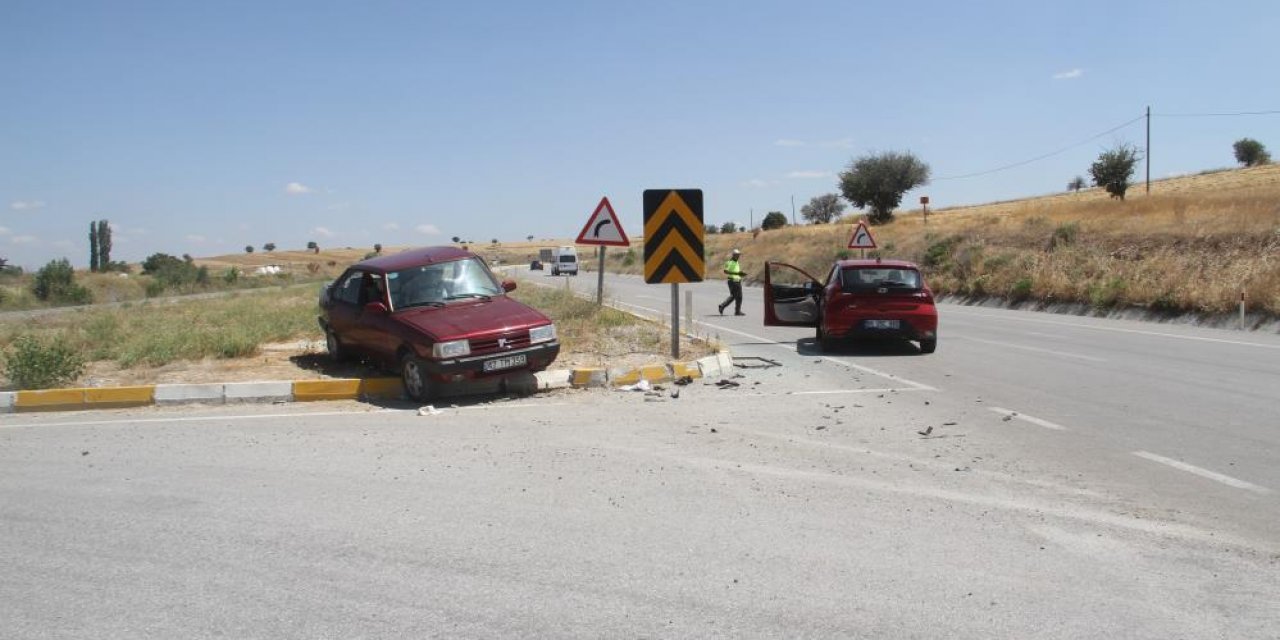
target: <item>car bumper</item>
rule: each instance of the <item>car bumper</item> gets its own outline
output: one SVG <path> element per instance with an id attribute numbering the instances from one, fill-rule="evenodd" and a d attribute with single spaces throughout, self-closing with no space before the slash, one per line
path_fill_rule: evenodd
<path id="1" fill-rule="evenodd" d="M 464 380 L 491 377 L 498 377 L 521 372 L 536 372 L 547 368 L 557 358 L 560 348 L 560 343 L 557 340 L 524 348 L 481 355 L 475 355 L 445 360 L 425 360 L 424 364 L 427 374 L 436 381 L 453 382 Z M 485 362 L 524 355 L 525 359 L 523 365 L 502 368 L 490 371 L 485 371 Z"/>
<path id="2" fill-rule="evenodd" d="M 930 321 L 911 318 L 889 318 L 898 320 L 899 324 L 898 328 L 867 328 L 865 321 L 860 321 L 841 331 L 833 331 L 833 335 L 837 337 L 855 339 L 878 339 L 928 340 L 936 338 L 937 319 Z"/>

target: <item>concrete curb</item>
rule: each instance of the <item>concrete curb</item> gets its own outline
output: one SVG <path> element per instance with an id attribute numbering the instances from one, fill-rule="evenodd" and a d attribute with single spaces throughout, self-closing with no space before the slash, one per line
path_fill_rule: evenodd
<path id="1" fill-rule="evenodd" d="M 397 399 L 405 397 L 400 378 L 382 378 L 236 382 L 232 383 L 168 384 L 117 387 L 99 387 L 0 392 L 0 413 L 62 411 L 195 404 L 219 405 L 233 403 L 384 399 Z M 622 386 L 646 380 L 652 383 L 669 382 L 683 377 L 698 378 L 726 375 L 732 368 L 732 360 L 727 350 L 714 355 L 690 362 L 673 362 L 630 369 L 581 368 L 542 371 L 532 375 L 538 391 L 568 388 L 593 388 Z"/>

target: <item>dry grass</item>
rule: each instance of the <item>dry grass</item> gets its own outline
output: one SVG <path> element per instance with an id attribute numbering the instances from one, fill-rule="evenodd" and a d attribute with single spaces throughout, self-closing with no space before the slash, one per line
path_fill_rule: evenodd
<path id="1" fill-rule="evenodd" d="M 939 293 L 966 296 L 1084 303 L 1100 309 L 1128 306 L 1146 307 L 1171 312 L 1218 314 L 1235 310 L 1242 288 L 1246 289 L 1251 309 L 1280 317 L 1280 164 L 1254 168 L 1210 173 L 1153 182 L 1150 196 L 1138 185 L 1123 203 L 1096 189 L 986 205 L 932 210 L 926 225 L 918 209 L 900 212 L 892 223 L 871 228 L 881 249 L 867 254 L 909 259 L 925 265 L 931 286 Z M 716 278 L 731 248 L 743 250 L 742 264 L 750 279 L 760 279 L 765 260 L 789 262 L 821 278 L 835 257 L 860 255 L 846 247 L 856 216 L 837 224 L 803 226 L 758 233 L 714 234 L 706 236 L 707 276 Z M 609 272 L 641 273 L 643 246 L 638 240 L 634 245 L 635 263 L 624 266 L 625 250 L 609 249 Z"/>

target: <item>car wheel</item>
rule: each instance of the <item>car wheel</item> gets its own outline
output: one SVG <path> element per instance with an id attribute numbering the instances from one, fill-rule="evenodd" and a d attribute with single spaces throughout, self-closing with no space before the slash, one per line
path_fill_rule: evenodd
<path id="1" fill-rule="evenodd" d="M 343 362 L 349 359 L 349 355 L 346 349 L 342 345 L 338 336 L 331 328 L 325 331 L 326 337 L 326 346 L 329 357 L 336 362 Z"/>
<path id="2" fill-rule="evenodd" d="M 836 341 L 828 334 L 824 330 L 820 323 L 816 329 L 816 341 L 821 350 L 825 352 L 833 351 L 836 345 Z"/>
<path id="3" fill-rule="evenodd" d="M 401 372 L 402 382 L 406 393 L 409 398 L 416 401 L 425 401 L 430 400 L 432 395 L 429 380 L 422 360 L 411 353 L 404 355 L 401 361 Z"/>
<path id="4" fill-rule="evenodd" d="M 936 352 L 937 342 L 937 338 L 919 341 L 920 350 L 922 354 L 930 354 Z"/>

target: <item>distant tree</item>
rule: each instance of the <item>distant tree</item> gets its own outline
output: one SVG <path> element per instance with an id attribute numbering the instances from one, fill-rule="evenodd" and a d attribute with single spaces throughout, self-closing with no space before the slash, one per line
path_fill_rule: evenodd
<path id="1" fill-rule="evenodd" d="M 843 197 L 858 208 L 870 208 L 871 212 L 868 220 L 875 225 L 892 221 L 893 212 L 906 192 L 928 183 L 930 176 L 930 167 L 910 152 L 884 152 L 876 154 L 869 154 L 852 160 L 848 169 L 839 175 L 839 184 Z"/>
<path id="2" fill-rule="evenodd" d="M 153 275 L 167 268 L 180 267 L 185 262 L 174 256 L 163 253 L 154 253 L 142 261 L 141 265 L 143 274 Z"/>
<path id="3" fill-rule="evenodd" d="M 245 252 L 248 253 L 253 253 L 255 248 L 251 245 L 246 245 L 245 248 Z"/>
<path id="4" fill-rule="evenodd" d="M 781 228 L 787 225 L 787 218 L 782 212 L 776 211 L 769 211 L 762 221 L 760 227 L 764 231 Z"/>
<path id="5" fill-rule="evenodd" d="M 534 235 L 529 235 L 525 238 L 527 238 L 527 241 L 532 242 L 534 238 Z"/>
<path id="6" fill-rule="evenodd" d="M 1095 185 L 1104 188 L 1113 198 L 1117 198 L 1123 201 L 1136 164 L 1140 158 L 1140 154 L 1136 147 L 1128 144 L 1119 144 L 1114 147 L 1101 153 L 1097 160 L 1091 165 L 1089 170 Z"/>
<path id="7" fill-rule="evenodd" d="M 712 224 L 705 224 L 705 234 L 710 235 L 718 233 L 720 229 L 716 225 Z"/>
<path id="8" fill-rule="evenodd" d="M 454 236 L 451 238 L 452 242 L 456 244 L 461 242 L 461 240 L 459 236 Z"/>
<path id="9" fill-rule="evenodd" d="M 374 248 L 374 252 L 377 254 L 381 254 L 382 252 L 382 246 L 380 243 L 376 243 L 373 248 Z"/>
<path id="10" fill-rule="evenodd" d="M 276 245 L 270 242 L 263 245 L 263 250 L 266 252 L 271 252 L 276 249 Z"/>
<path id="11" fill-rule="evenodd" d="M 1237 162 L 1247 167 L 1269 164 L 1271 160 L 1269 154 L 1262 143 L 1256 140 L 1249 138 L 1242 138 L 1233 144 L 1234 155 Z"/>
<path id="12" fill-rule="evenodd" d="M 313 251 L 313 252 L 318 254 L 319 250 L 318 244 L 314 241 L 308 241 L 306 248 Z"/>
<path id="13" fill-rule="evenodd" d="M 801 209 L 801 215 L 805 220 L 815 224 L 826 224 L 841 216 L 845 208 L 845 204 L 840 200 L 840 196 L 834 193 L 830 193 L 814 197 L 805 205 Z"/>
<path id="14" fill-rule="evenodd" d="M 491 239 L 491 244 L 495 245 L 499 244 L 499 240 L 495 238 L 493 239 Z"/>
<path id="15" fill-rule="evenodd" d="M 1067 190 L 1075 192 L 1079 191 L 1087 186 L 1086 180 L 1081 176 L 1075 176 L 1067 185 Z"/>
<path id="16" fill-rule="evenodd" d="M 88 290 L 74 282 L 74 271 L 67 258 L 49 262 L 36 273 L 32 285 L 32 293 L 40 300 L 54 303 L 75 304 L 84 304 L 91 301 L 91 296 Z"/>
<path id="17" fill-rule="evenodd" d="M 725 234 L 731 233 L 735 233 L 738 229 L 737 225 L 733 222 L 727 222 L 722 224 L 720 228 L 720 233 Z"/>
<path id="18" fill-rule="evenodd" d="M 96 222 L 91 222 L 89 226 L 90 262 L 89 268 L 91 272 L 99 272 L 99 248 Z"/>
<path id="19" fill-rule="evenodd" d="M 99 250 L 98 249 L 99 261 L 98 263 L 100 268 L 103 266 L 111 263 L 112 238 L 112 232 L 108 220 L 104 219 L 98 222 L 97 234 Z"/>

